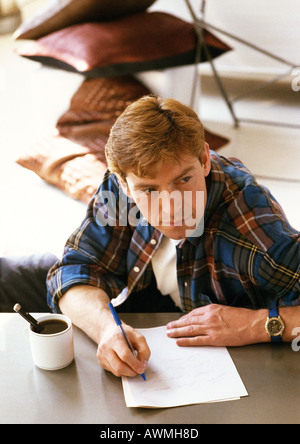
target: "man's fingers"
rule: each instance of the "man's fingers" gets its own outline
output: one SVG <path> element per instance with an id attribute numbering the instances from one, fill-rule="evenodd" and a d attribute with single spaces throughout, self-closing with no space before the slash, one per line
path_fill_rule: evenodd
<path id="1" fill-rule="evenodd" d="M 211 342 L 209 336 L 203 335 L 202 336 L 188 337 L 183 337 L 179 338 L 176 340 L 176 344 L 179 346 L 185 347 L 192 346 L 206 346 L 211 345 Z"/>
<path id="2" fill-rule="evenodd" d="M 119 377 L 124 376 L 133 377 L 145 370 L 143 365 L 141 363 L 133 354 L 130 350 L 122 344 L 113 349 L 106 349 L 99 345 L 97 353 L 98 359 L 101 366 L 105 369 L 111 371 L 114 375 Z"/>
<path id="3" fill-rule="evenodd" d="M 188 317 L 181 318 L 177 321 L 173 321 L 167 324 L 167 333 L 172 333 L 172 334 L 174 338 L 176 333 L 178 337 L 179 336 L 182 335 L 186 336 L 190 335 L 195 336 L 193 335 L 197 334 L 197 329 L 201 329 L 202 328 L 201 323 L 201 318 L 198 316 L 192 316 Z"/>
<path id="4" fill-rule="evenodd" d="M 167 336 L 170 337 L 174 338 L 185 337 L 193 337 L 198 336 L 205 335 L 205 330 L 203 326 L 195 325 L 189 325 L 187 326 L 169 329 L 167 331 Z"/>
<path id="5" fill-rule="evenodd" d="M 112 372 L 115 376 L 119 377 L 124 376 L 133 377 L 137 375 L 137 372 L 136 372 L 129 366 L 120 359 L 118 355 L 114 352 L 112 352 L 104 358 L 100 359 L 99 360 L 100 365 L 106 370 Z"/>
<path id="6" fill-rule="evenodd" d="M 128 348 L 127 344 L 125 344 L 120 341 L 119 341 L 118 345 L 115 350 L 115 351 L 117 355 L 123 363 L 124 363 L 129 367 L 137 374 L 143 373 L 145 370 L 145 363 L 140 360 L 137 356 L 136 353 L 132 353 L 132 351 Z M 133 345 L 133 349 L 135 349 L 134 343 Z"/>
<path id="7" fill-rule="evenodd" d="M 129 334 L 128 336 L 135 351 L 136 350 L 139 361 L 143 363 L 147 363 L 150 357 L 151 353 L 149 347 L 145 338 L 141 333 L 134 331 L 134 335 Z"/>
<path id="8" fill-rule="evenodd" d="M 147 366 L 147 362 L 150 356 L 150 351 L 144 336 L 132 329 L 127 327 L 127 335 L 133 349 L 137 351 L 136 353 L 132 353 L 125 340 L 121 332 L 114 330 L 111 335 L 108 334 L 108 339 L 101 341 L 98 346 L 97 355 L 99 363 L 103 368 L 110 371 L 117 376 L 126 376 L 133 377 L 144 372 Z"/>
<path id="9" fill-rule="evenodd" d="M 177 338 L 176 342 L 178 346 L 200 346 L 209 345 L 210 338 L 207 333 L 207 326 L 205 327 L 201 322 L 201 316 L 193 316 L 185 316 L 176 321 L 170 322 L 167 326 L 167 336 L 171 338 Z"/>

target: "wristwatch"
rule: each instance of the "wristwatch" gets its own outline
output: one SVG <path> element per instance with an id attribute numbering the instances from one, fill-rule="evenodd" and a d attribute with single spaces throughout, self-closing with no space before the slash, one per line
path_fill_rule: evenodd
<path id="1" fill-rule="evenodd" d="M 282 337 L 285 327 L 284 323 L 280 316 L 279 317 L 278 309 L 276 308 L 270 308 L 269 311 L 269 317 L 268 317 L 266 322 L 265 327 L 267 333 L 270 337 L 272 342 L 282 342 Z"/>

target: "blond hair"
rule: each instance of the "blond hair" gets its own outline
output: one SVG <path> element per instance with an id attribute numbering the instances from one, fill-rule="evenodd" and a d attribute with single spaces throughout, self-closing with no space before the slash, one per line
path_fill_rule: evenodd
<path id="1" fill-rule="evenodd" d="M 126 109 L 119 117 L 111 129 L 105 150 L 109 170 L 125 181 L 128 174 L 132 171 L 137 177 L 151 176 L 164 160 L 175 163 L 179 161 L 180 152 L 186 152 L 197 157 L 201 160 L 204 147 L 204 129 L 197 115 L 192 109 L 173 99 L 164 99 L 154 96 L 145 96 L 130 105 Z"/>

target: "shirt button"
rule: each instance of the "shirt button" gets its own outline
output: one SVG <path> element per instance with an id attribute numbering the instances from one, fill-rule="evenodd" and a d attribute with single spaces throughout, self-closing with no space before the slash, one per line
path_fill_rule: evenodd
<path id="1" fill-rule="evenodd" d="M 150 243 L 153 245 L 156 245 L 157 241 L 155 239 L 151 239 Z"/>
<path id="2" fill-rule="evenodd" d="M 188 285 L 188 283 L 186 282 L 184 282 L 184 286 L 187 287 Z"/>
<path id="3" fill-rule="evenodd" d="M 133 270 L 137 273 L 141 270 L 140 269 L 138 266 L 135 266 Z"/>

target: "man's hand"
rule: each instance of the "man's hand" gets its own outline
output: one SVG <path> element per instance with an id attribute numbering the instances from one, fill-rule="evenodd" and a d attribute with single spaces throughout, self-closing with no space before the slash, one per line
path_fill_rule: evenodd
<path id="1" fill-rule="evenodd" d="M 143 335 L 124 323 L 122 325 L 134 350 L 137 350 L 137 356 L 133 355 L 128 346 L 119 327 L 118 328 L 108 307 L 110 300 L 107 294 L 99 288 L 87 285 L 81 286 L 75 286 L 68 290 L 60 300 L 59 304 L 61 311 L 72 319 L 73 324 L 77 326 L 87 334 L 94 342 L 98 344 L 97 357 L 100 365 L 117 376 L 134 376 L 145 371 L 150 355 L 150 350 Z"/>
<path id="2" fill-rule="evenodd" d="M 138 332 L 131 327 L 123 323 L 121 323 L 133 348 L 137 353 L 137 357 L 132 353 L 127 345 L 120 329 L 114 322 L 106 328 L 101 338 L 97 351 L 97 357 L 100 364 L 103 368 L 111 372 L 118 377 L 124 376 L 133 377 L 144 372 L 147 366 L 147 363 L 150 357 L 150 350 L 143 335 Z"/>
<path id="3" fill-rule="evenodd" d="M 241 346 L 254 343 L 265 342 L 271 341 L 266 333 L 264 327 L 268 314 L 268 310 L 253 310 L 212 304 L 204 307 L 198 308 L 183 316 L 179 320 L 168 323 L 167 328 L 167 335 L 173 338 L 177 338 L 176 343 L 180 346 Z"/>

